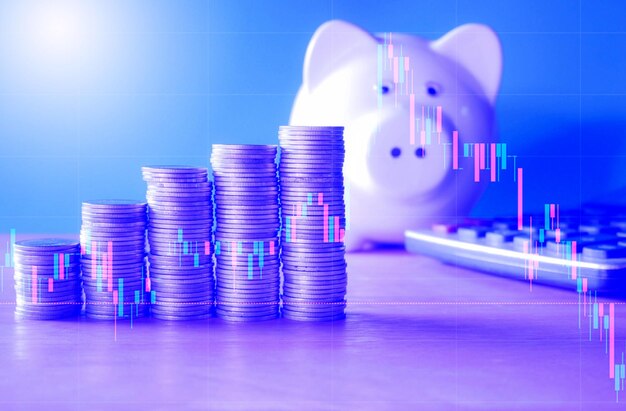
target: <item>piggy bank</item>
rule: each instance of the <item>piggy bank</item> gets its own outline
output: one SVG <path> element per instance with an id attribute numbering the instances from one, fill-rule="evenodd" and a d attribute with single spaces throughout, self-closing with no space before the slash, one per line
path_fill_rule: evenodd
<path id="1" fill-rule="evenodd" d="M 373 35 L 350 23 L 335 20 L 323 24 L 314 34 L 307 49 L 303 73 L 303 81 L 292 108 L 290 125 L 344 125 L 346 152 L 344 167 L 346 214 L 347 218 L 345 240 L 347 250 L 354 250 L 382 243 L 403 243 L 405 229 L 427 227 L 438 221 L 455 220 L 468 214 L 490 180 L 490 144 L 496 141 L 494 105 L 500 82 L 502 67 L 502 57 L 499 39 L 491 29 L 483 25 L 469 24 L 458 27 L 437 40 L 431 41 L 415 36 L 392 33 Z"/>

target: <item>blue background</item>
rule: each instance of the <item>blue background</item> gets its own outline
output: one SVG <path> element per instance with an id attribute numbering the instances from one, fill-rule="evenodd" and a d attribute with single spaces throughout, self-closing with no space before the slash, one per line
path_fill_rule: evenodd
<path id="1" fill-rule="evenodd" d="M 208 166 L 210 144 L 228 142 L 275 143 L 277 126 L 288 122 L 291 104 L 301 81 L 302 63 L 308 42 L 315 29 L 326 20 L 339 17 L 375 32 L 397 31 L 435 38 L 468 21 L 489 24 L 500 34 L 504 51 L 504 75 L 497 107 L 500 136 L 525 170 L 525 207 L 540 208 L 545 201 L 573 205 L 616 188 L 625 183 L 626 77 L 626 6 L 622 1 L 522 0 L 484 1 L 470 0 L 402 1 L 222 0 L 200 1 L 189 0 L 25 1 L 0 1 L 0 231 L 17 228 L 18 232 L 77 232 L 80 225 L 80 201 L 95 198 L 143 198 L 145 190 L 140 171 L 141 164 L 180 163 Z M 55 51 L 40 32 L 42 21 L 35 18 L 38 9 L 50 6 L 72 13 L 78 44 Z M 476 208 L 477 215 L 515 213 L 515 188 L 509 181 L 492 186 Z"/>

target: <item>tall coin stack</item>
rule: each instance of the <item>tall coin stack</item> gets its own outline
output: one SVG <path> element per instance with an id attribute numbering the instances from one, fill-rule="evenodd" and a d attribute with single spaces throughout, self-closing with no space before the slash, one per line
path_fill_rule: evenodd
<path id="1" fill-rule="evenodd" d="M 284 317 L 297 320 L 312 321 L 337 320 L 345 317 L 347 277 L 344 242 L 345 220 L 344 189 L 342 171 L 345 151 L 343 137 L 343 127 L 321 127 L 281 126 L 279 130 L 280 151 L 280 195 L 282 218 L 281 247 L 281 257 L 284 279 L 282 312 Z"/>
<path id="2" fill-rule="evenodd" d="M 27 319 L 56 319 L 80 314 L 82 307 L 82 292 L 80 284 L 80 244 L 74 241 L 61 239 L 41 239 L 20 241 L 14 244 L 14 273 L 16 297 L 16 317 Z"/>
<path id="3" fill-rule="evenodd" d="M 146 251 L 145 242 L 147 218 L 145 203 L 129 200 L 100 200 L 82 203 L 81 251 L 82 261 L 82 278 L 86 301 L 85 312 L 88 317 L 97 319 L 110 320 L 118 318 L 129 318 L 147 316 L 149 306 L 146 297 Z"/>
<path id="4" fill-rule="evenodd" d="M 149 270 L 151 290 L 152 313 L 155 318 L 167 320 L 189 320 L 206 318 L 211 315 L 214 301 L 213 252 L 212 232 L 213 226 L 212 186 L 208 179 L 208 170 L 204 168 L 181 166 L 142 167 L 143 177 L 148 184 L 147 197 L 149 209 L 148 239 L 149 247 Z"/>
<path id="5" fill-rule="evenodd" d="M 233 321 L 250 321 L 272 319 L 279 315 L 280 293 L 279 251 L 278 251 L 280 222 L 278 198 L 278 182 L 276 164 L 277 147 L 261 145 L 226 145 L 214 144 L 212 150 L 211 160 L 215 184 L 216 222 L 216 275 L 217 285 L 216 310 L 219 317 Z"/>

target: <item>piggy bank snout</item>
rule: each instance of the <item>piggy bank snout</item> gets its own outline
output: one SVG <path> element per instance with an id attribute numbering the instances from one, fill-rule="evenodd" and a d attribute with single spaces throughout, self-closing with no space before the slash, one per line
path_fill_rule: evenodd
<path id="1" fill-rule="evenodd" d="M 417 196 L 428 195 L 442 185 L 451 171 L 449 155 L 450 155 L 451 128 L 443 126 L 441 133 L 432 133 L 427 140 L 422 141 L 420 130 L 416 130 L 412 140 L 409 130 L 408 119 L 395 117 L 380 123 L 378 129 L 373 132 L 368 154 L 368 167 L 372 181 L 383 194 L 395 198 L 413 198 Z"/>

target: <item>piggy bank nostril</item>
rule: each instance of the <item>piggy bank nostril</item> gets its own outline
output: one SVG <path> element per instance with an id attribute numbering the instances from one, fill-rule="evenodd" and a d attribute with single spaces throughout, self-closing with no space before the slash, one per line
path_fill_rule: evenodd
<path id="1" fill-rule="evenodd" d="M 421 148 L 417 148 L 415 152 L 416 157 L 421 158 L 425 157 L 426 153 L 425 149 L 420 147 Z"/>
<path id="2" fill-rule="evenodd" d="M 391 156 L 395 158 L 399 157 L 401 154 L 401 149 L 397 147 L 393 147 L 391 151 Z"/>

